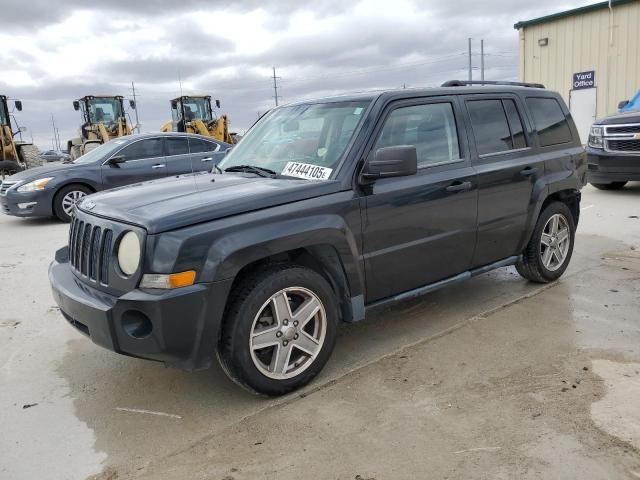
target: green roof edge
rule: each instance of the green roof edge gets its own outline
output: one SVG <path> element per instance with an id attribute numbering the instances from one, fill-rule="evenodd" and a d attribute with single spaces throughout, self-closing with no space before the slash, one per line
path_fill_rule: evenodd
<path id="1" fill-rule="evenodd" d="M 513 26 L 517 30 L 524 27 L 548 22 L 567 17 L 598 10 L 609 7 L 609 1 L 605 1 L 581 7 L 533 19 L 519 22 Z M 639 0 L 611 0 L 611 6 L 617 6 L 638 1 Z"/>

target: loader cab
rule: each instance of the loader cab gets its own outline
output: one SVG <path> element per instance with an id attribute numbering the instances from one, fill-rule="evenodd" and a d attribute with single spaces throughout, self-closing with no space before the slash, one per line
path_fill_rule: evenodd
<path id="1" fill-rule="evenodd" d="M 86 96 L 74 102 L 74 109 L 82 112 L 82 116 L 85 123 L 91 125 L 101 123 L 107 125 L 114 125 L 119 119 L 124 117 L 123 96 L 107 97 Z"/>
<path id="2" fill-rule="evenodd" d="M 210 96 L 200 96 L 196 97 L 190 96 L 183 96 L 171 100 L 172 121 L 177 131 L 186 132 L 185 121 L 188 122 L 196 120 L 200 120 L 206 124 L 212 121 L 213 115 Z"/>

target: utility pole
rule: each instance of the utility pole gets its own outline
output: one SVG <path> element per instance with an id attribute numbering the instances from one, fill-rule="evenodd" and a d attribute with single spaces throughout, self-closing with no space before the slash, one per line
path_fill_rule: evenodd
<path id="1" fill-rule="evenodd" d="M 485 65 L 484 46 L 484 41 L 482 38 L 481 43 L 481 80 L 484 81 L 485 79 Z"/>
<path id="2" fill-rule="evenodd" d="M 472 39 L 468 37 L 468 80 L 472 82 Z"/>
<path id="3" fill-rule="evenodd" d="M 281 78 L 276 76 L 276 70 L 274 66 L 273 68 L 273 82 L 274 92 L 275 106 L 278 106 L 278 92 L 277 79 Z"/>
<path id="4" fill-rule="evenodd" d="M 134 109 L 135 113 L 136 122 L 136 126 L 138 133 L 142 133 L 140 131 L 140 126 L 138 112 L 138 105 L 134 81 L 131 82 L 132 86 L 131 91 L 132 89 L 132 95 L 135 107 Z"/>
<path id="5" fill-rule="evenodd" d="M 54 136 L 55 144 L 55 148 L 56 150 L 60 150 L 60 144 L 59 133 L 56 127 L 55 120 L 52 112 L 51 115 L 51 119 Z"/>

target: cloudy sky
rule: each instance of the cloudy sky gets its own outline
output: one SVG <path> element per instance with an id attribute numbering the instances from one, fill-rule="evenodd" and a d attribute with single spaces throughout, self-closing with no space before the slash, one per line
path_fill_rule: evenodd
<path id="1" fill-rule="evenodd" d="M 479 39 L 485 39 L 486 79 L 517 79 L 518 39 L 513 23 L 590 3 L 582 0 L 488 0 L 356 1 L 320 0 L 309 2 L 292 0 L 182 1 L 166 0 L 90 2 L 79 0 L 0 0 L 0 93 L 24 101 L 24 110 L 15 116 L 41 148 L 51 148 L 51 114 L 55 117 L 63 144 L 74 134 L 80 123 L 79 113 L 73 110 L 72 100 L 87 94 L 121 95 L 130 98 L 131 82 L 135 80 L 142 131 L 157 130 L 170 116 L 169 99 L 179 95 L 179 77 L 185 94 L 209 94 L 222 101 L 222 111 L 230 116 L 233 130 L 242 131 L 274 104 L 272 67 L 276 66 L 281 103 L 330 94 L 381 88 L 432 86 L 452 78 L 467 78 L 467 37 L 473 37 L 474 67 L 479 66 Z"/>

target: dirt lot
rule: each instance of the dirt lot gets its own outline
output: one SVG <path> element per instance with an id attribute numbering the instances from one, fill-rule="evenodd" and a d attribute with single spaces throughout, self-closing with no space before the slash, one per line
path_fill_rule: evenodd
<path id="1" fill-rule="evenodd" d="M 303 392 L 276 400 L 250 396 L 226 379 L 218 368 L 190 374 L 101 350 L 66 324 L 52 301 L 45 270 L 55 250 L 66 242 L 67 226 L 48 220 L 21 220 L 0 215 L 0 426 L 0 479 L 125 479 L 294 479 L 314 477 L 319 479 L 482 478 L 599 479 L 640 478 L 640 221 L 640 183 L 618 192 L 602 192 L 589 187 L 584 190 L 582 217 L 572 264 L 560 282 L 544 287 L 527 283 L 508 267 L 384 311 L 362 323 L 342 327 L 335 354 L 320 377 Z"/>

